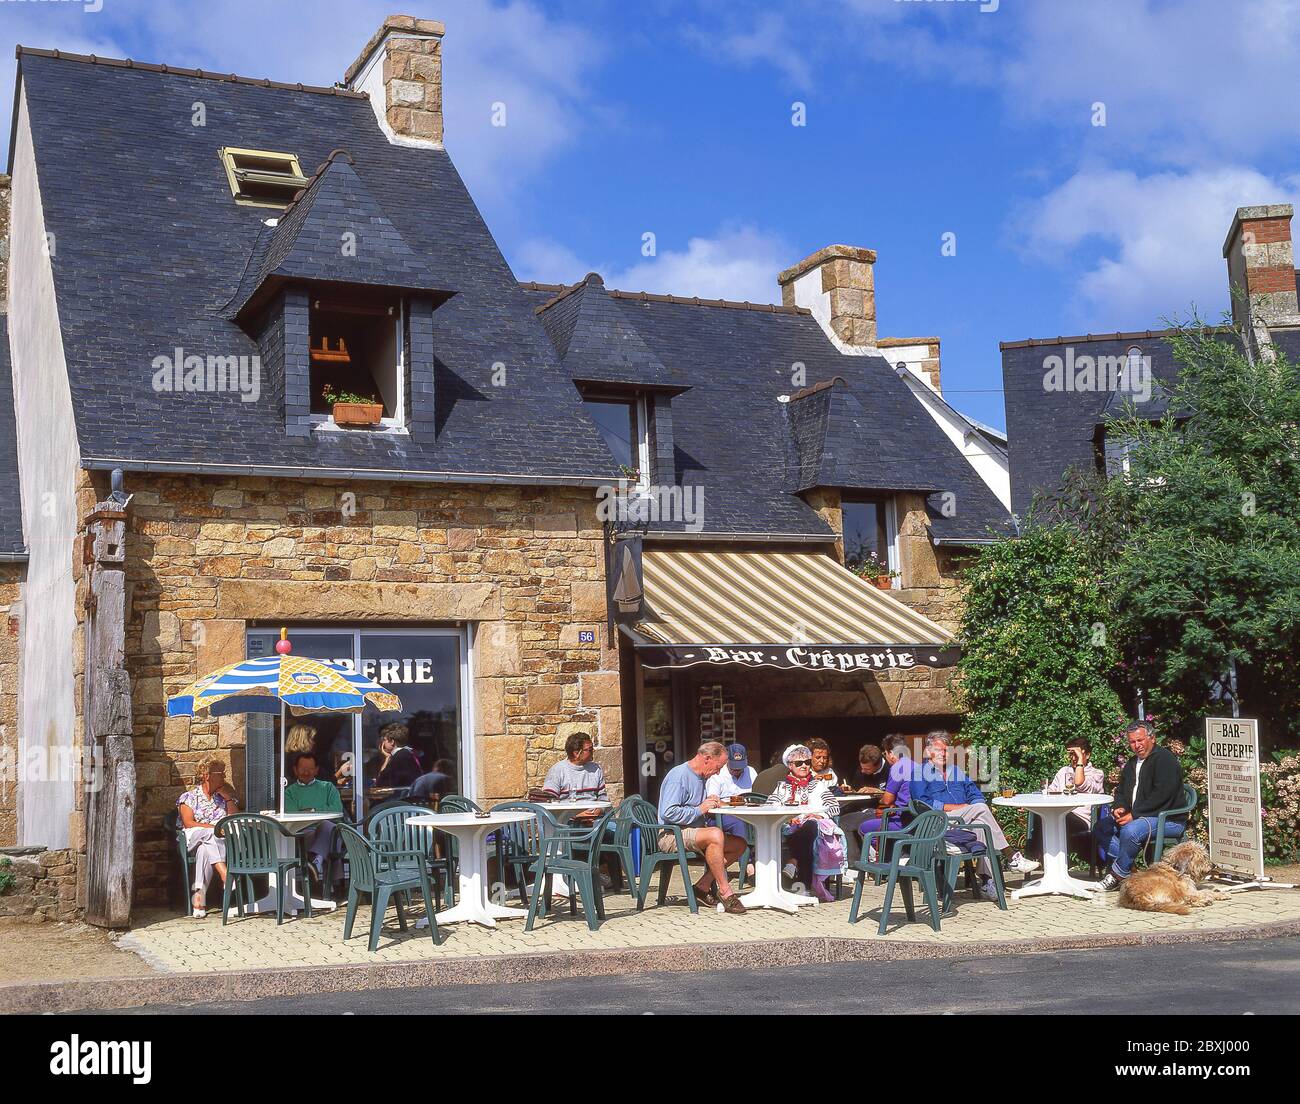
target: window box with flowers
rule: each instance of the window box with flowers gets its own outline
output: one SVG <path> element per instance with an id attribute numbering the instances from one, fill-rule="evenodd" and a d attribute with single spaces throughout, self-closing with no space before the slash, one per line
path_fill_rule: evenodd
<path id="1" fill-rule="evenodd" d="M 888 564 L 874 557 L 868 557 L 861 561 L 847 565 L 852 573 L 881 589 L 892 589 L 892 579 L 899 577 L 900 573 L 889 568 Z"/>

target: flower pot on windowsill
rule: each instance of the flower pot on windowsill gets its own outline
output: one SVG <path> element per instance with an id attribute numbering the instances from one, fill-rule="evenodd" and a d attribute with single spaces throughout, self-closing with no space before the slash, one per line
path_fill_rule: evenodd
<path id="1" fill-rule="evenodd" d="M 888 574 L 875 576 L 873 581 L 875 586 L 880 589 L 892 589 L 892 577 Z"/>
<path id="2" fill-rule="evenodd" d="M 355 403 L 347 403 L 339 402 L 332 405 L 332 416 L 336 425 L 358 428 L 372 428 L 380 425 L 383 414 L 383 404 Z"/>

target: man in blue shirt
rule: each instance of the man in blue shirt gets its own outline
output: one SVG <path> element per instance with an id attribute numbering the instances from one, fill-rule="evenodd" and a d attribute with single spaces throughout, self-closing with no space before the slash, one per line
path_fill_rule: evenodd
<path id="1" fill-rule="evenodd" d="M 706 781 L 727 767 L 727 750 L 721 742 L 708 741 L 701 744 L 692 759 L 673 768 L 666 774 L 660 788 L 658 814 L 662 823 L 681 826 L 684 847 L 701 855 L 707 867 L 706 872 L 694 886 L 695 898 L 709 908 L 720 902 L 727 913 L 742 914 L 747 911 L 731 887 L 726 872 L 728 865 L 740 857 L 746 846 L 745 840 L 723 832 L 722 827 L 707 826 L 706 815 L 723 804 L 720 797 L 706 795 Z M 677 845 L 673 832 L 662 832 L 657 846 L 662 850 L 672 851 Z"/>
<path id="2" fill-rule="evenodd" d="M 950 736 L 944 730 L 934 730 L 927 735 L 925 743 L 926 762 L 918 768 L 910 787 L 911 798 L 933 809 L 942 811 L 964 823 L 981 823 L 989 826 L 995 847 L 1000 851 L 1009 851 L 1011 847 L 978 786 L 959 766 L 947 764 Z M 981 858 L 978 867 L 982 883 L 981 895 L 990 900 L 997 900 L 997 894 L 987 858 Z M 1008 868 L 1026 874 L 1036 870 L 1040 865 L 1014 850 L 1006 864 Z"/>

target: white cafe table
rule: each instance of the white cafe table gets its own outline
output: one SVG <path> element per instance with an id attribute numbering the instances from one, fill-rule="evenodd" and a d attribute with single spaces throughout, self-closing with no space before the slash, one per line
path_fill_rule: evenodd
<path id="1" fill-rule="evenodd" d="M 1071 794 L 1024 793 L 1009 797 L 995 797 L 993 803 L 998 806 L 1019 808 L 1036 813 L 1041 817 L 1043 833 L 1043 873 L 1041 877 L 1026 883 L 1011 895 L 1013 899 L 1052 894 L 1061 894 L 1090 900 L 1100 884 L 1070 877 L 1068 867 L 1068 845 L 1067 818 L 1072 809 L 1083 806 L 1099 806 L 1112 802 L 1110 795 L 1081 793 Z"/>
<path id="2" fill-rule="evenodd" d="M 581 802 L 567 801 L 539 802 L 535 803 L 552 814 L 561 825 L 567 825 L 578 814 L 586 810 L 596 810 L 602 813 L 613 806 L 610 800 L 594 800 Z M 566 897 L 570 896 L 569 885 L 566 877 L 560 876 L 552 879 L 552 895 Z"/>
<path id="3" fill-rule="evenodd" d="M 277 851 L 281 858 L 295 857 L 298 837 L 321 821 L 342 819 L 342 813 L 332 812 L 304 812 L 300 813 L 275 813 L 263 814 L 278 822 L 282 833 L 277 839 Z M 270 872 L 267 893 L 249 906 L 247 911 L 257 914 L 277 912 L 278 875 Z M 291 871 L 284 903 L 285 912 L 295 914 L 303 909 L 305 903 L 299 885 L 299 876 L 296 871 Z M 327 911 L 337 907 L 333 900 L 313 898 L 311 900 L 311 909 Z"/>
<path id="4" fill-rule="evenodd" d="M 712 810 L 712 815 L 733 817 L 753 824 L 755 831 L 755 845 L 753 862 L 755 867 L 754 890 L 740 898 L 745 908 L 772 908 L 794 914 L 801 906 L 817 906 L 817 898 L 784 890 L 781 884 L 781 827 L 792 818 L 809 813 L 809 806 L 757 805 L 723 805 Z"/>
<path id="5" fill-rule="evenodd" d="M 455 838 L 458 844 L 460 901 L 453 908 L 436 913 L 439 925 L 460 922 L 471 922 L 494 928 L 498 919 L 525 919 L 527 910 L 497 904 L 490 899 L 490 884 L 487 867 L 488 859 L 486 840 L 490 833 L 507 825 L 534 819 L 534 814 L 525 810 L 509 810 L 481 816 L 470 812 L 436 813 L 411 817 L 407 824 L 432 827 Z M 423 926 L 428 922 L 421 919 L 416 926 Z"/>

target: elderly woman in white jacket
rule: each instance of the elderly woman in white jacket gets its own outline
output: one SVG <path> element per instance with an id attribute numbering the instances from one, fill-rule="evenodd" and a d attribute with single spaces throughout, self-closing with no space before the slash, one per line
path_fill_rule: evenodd
<path id="1" fill-rule="evenodd" d="M 782 759 L 788 770 L 787 778 L 779 782 L 768 800 L 768 805 L 803 806 L 807 809 L 791 820 L 784 830 L 793 861 L 785 867 L 786 876 L 812 890 L 828 900 L 829 894 L 819 889 L 820 879 L 814 876 L 814 849 L 819 831 L 818 820 L 834 821 L 840 810 L 829 783 L 812 779 L 811 752 L 806 745 L 791 745 L 783 754 Z"/>

